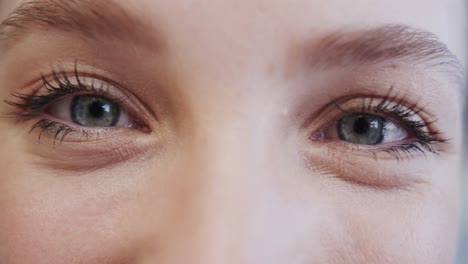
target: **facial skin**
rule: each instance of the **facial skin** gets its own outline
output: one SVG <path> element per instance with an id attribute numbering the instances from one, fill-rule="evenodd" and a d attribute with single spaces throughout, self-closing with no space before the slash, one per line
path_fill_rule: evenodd
<path id="1" fill-rule="evenodd" d="M 458 209 L 458 191 L 461 145 L 462 80 L 456 58 L 464 58 L 463 1 L 391 0 L 370 1 L 320 0 L 177 1 L 173 0 L 53 1 L 42 0 L 34 2 L 8 20 L 0 44 L 0 98 L 9 102 L 0 104 L 0 209 L 0 262 L 9 264 L 100 263 L 227 263 L 336 263 L 450 263 L 454 258 Z M 348 111 L 362 110 L 363 101 L 372 107 L 387 97 L 389 103 L 397 103 L 418 113 L 412 116 L 425 124 L 421 130 L 440 133 L 434 137 L 450 141 L 431 145 L 437 153 L 412 151 L 395 156 L 382 151 L 412 140 L 411 136 L 379 146 L 356 145 L 337 138 L 334 124 Z M 11 103 L 25 103 L 11 93 L 31 95 L 48 91 L 40 76 L 54 84 L 53 69 L 76 84 L 103 86 L 108 95 L 124 99 L 119 102 L 128 121 L 111 128 L 80 127 L 68 117 L 72 95 L 59 98 L 30 117 L 18 117 L 23 111 Z M 31 128 L 45 117 L 67 124 L 76 130 L 54 131 L 55 126 Z M 19 5 L 19 1 L 8 0 L 0 3 L 4 17 Z M 402 126 L 397 118 L 380 113 L 382 117 Z M 125 127 L 134 120 L 138 120 L 137 125 Z"/>

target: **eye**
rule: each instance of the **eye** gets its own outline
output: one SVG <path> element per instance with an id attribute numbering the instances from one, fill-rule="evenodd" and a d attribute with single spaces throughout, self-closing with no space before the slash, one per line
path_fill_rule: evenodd
<path id="1" fill-rule="evenodd" d="M 404 128 L 393 122 L 391 122 L 384 118 L 376 115 L 361 113 L 356 113 L 345 116 L 336 122 L 336 133 L 341 140 L 354 144 L 365 145 L 375 145 L 399 141 L 403 140 L 408 137 L 408 134 Z"/>
<path id="2" fill-rule="evenodd" d="M 51 103 L 46 109 L 45 112 L 49 115 L 56 118 L 62 119 L 61 121 L 72 123 L 79 126 L 93 128 L 99 127 L 104 128 L 119 126 L 128 127 L 132 127 L 132 122 L 128 115 L 117 102 L 111 99 L 98 95 L 85 94 L 83 95 L 69 96 Z"/>
<path id="3" fill-rule="evenodd" d="M 318 128 L 309 135 L 309 140 L 315 143 L 330 147 L 335 150 L 341 149 L 362 152 L 364 156 L 366 152 L 372 154 L 368 157 L 375 158 L 378 153 L 397 160 L 404 158 L 416 158 L 418 154 L 439 153 L 439 145 L 448 141 L 441 137 L 441 133 L 436 129 L 435 118 L 427 115 L 424 108 L 420 107 L 416 104 L 405 104 L 405 98 L 387 96 L 383 98 L 368 97 L 342 98 L 332 103 L 316 117 L 317 123 L 313 125 Z M 335 144 L 345 142 L 349 144 Z"/>
<path id="4" fill-rule="evenodd" d="M 390 188 L 406 186 L 417 178 L 407 174 L 408 165 L 403 166 L 385 167 L 393 162 L 429 159 L 429 153 L 438 154 L 444 150 L 443 144 L 447 141 L 438 129 L 437 119 L 431 115 L 427 109 L 405 97 L 394 97 L 389 94 L 384 97 L 371 96 L 365 98 L 361 95 L 339 98 L 320 110 L 307 120 L 311 128 L 306 130 L 306 135 L 310 143 L 305 145 L 304 153 L 306 158 L 307 166 L 312 170 L 322 172 L 350 183 L 365 186 Z"/>
<path id="5" fill-rule="evenodd" d="M 51 74 L 46 76 L 41 74 L 42 86 L 33 93 L 23 94 L 12 94 L 16 101 L 4 101 L 18 110 L 12 113 L 25 121 L 32 120 L 36 121 L 29 132 L 37 131 L 38 139 L 47 138 L 52 139 L 52 143 L 61 142 L 85 142 L 110 140 L 112 134 L 141 132 L 147 134 L 152 133 L 151 124 L 156 124 L 156 118 L 141 104 L 140 100 L 125 88 L 112 80 L 95 76 L 90 73 L 79 73 L 76 63 L 73 73 L 52 70 Z"/>

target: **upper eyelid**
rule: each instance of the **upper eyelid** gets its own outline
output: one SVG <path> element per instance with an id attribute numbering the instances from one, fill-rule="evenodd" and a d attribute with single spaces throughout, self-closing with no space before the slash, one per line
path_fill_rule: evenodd
<path id="1" fill-rule="evenodd" d="M 73 85 L 77 88 L 76 93 L 72 92 L 68 93 L 70 95 L 76 95 L 86 93 L 97 93 L 97 94 L 108 98 L 118 102 L 122 104 L 129 95 L 121 89 L 116 85 L 106 80 L 103 80 L 93 75 L 81 75 L 78 73 L 74 73 L 73 79 L 70 79 L 69 76 L 64 73 L 62 78 L 53 77 L 55 82 L 60 86 L 64 86 Z M 53 84 L 49 82 L 43 81 L 44 86 Z M 54 89 L 60 89 L 63 87 L 54 87 Z M 119 93 L 119 96 L 115 95 L 115 93 Z"/>
<path id="2" fill-rule="evenodd" d="M 98 88 L 94 85 L 94 81 L 90 83 L 80 77 L 76 77 L 74 82 L 66 72 L 62 72 L 60 77 L 57 72 L 53 71 L 50 75 L 41 74 L 41 76 L 32 89 L 29 89 L 25 92 L 16 92 L 12 93 L 13 96 L 26 103 L 29 100 L 51 97 L 59 98 L 63 96 L 81 93 L 98 91 L 103 95 L 107 95 L 111 96 L 109 90 L 113 85 L 101 80 L 102 86 Z M 105 85 L 109 89 L 102 89 Z"/>
<path id="3" fill-rule="evenodd" d="M 346 111 L 343 107 L 350 102 L 357 102 L 360 106 L 349 111 L 364 112 L 375 113 L 371 107 L 373 104 L 386 103 L 395 104 L 410 110 L 415 114 L 421 117 L 427 123 L 433 123 L 436 115 L 432 113 L 428 103 L 424 103 L 421 98 L 411 102 L 405 98 L 410 97 L 403 93 L 400 93 L 391 87 L 385 94 L 375 94 L 357 93 L 338 97 L 330 100 L 330 102 L 309 115 L 302 124 L 301 127 L 310 127 L 311 125 L 321 123 L 323 119 L 328 117 L 329 114 L 337 110 Z"/>
<path id="4" fill-rule="evenodd" d="M 384 118 L 393 122 L 397 122 L 405 126 L 406 126 L 406 119 L 417 120 L 421 122 L 426 126 L 430 124 L 427 120 L 419 115 L 424 109 L 419 107 L 415 108 L 416 104 L 409 107 L 402 103 L 383 98 L 374 98 L 371 97 L 367 98 L 358 98 L 353 102 L 352 99 L 342 103 L 337 103 L 334 105 L 340 113 L 339 112 L 338 116 L 345 116 L 351 114 L 359 113 L 375 115 Z M 337 110 L 333 108 L 326 112 L 326 114 L 330 114 L 332 112 Z M 345 104 L 351 104 L 352 102 L 356 105 L 350 106 Z"/>

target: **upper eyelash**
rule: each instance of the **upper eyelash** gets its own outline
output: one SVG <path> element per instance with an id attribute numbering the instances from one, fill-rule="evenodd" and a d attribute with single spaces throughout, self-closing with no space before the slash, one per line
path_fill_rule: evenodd
<path id="1" fill-rule="evenodd" d="M 50 103 L 64 96 L 86 92 L 105 97 L 112 97 L 107 89 L 104 89 L 104 82 L 98 88 L 93 81 L 90 86 L 83 83 L 77 69 L 76 63 L 73 77 L 76 81 L 76 84 L 71 81 L 69 76 L 63 71 L 58 72 L 53 69 L 52 74 L 53 84 L 41 73 L 41 78 L 42 84 L 46 91 L 42 93 L 31 95 L 27 95 L 20 93 L 12 93 L 13 97 L 17 98 L 19 102 L 4 100 L 4 102 L 22 111 L 15 113 L 15 116 L 24 119 L 28 119 L 38 117 L 42 114 L 44 107 Z M 114 100 L 118 102 L 119 100 Z"/>
<path id="2" fill-rule="evenodd" d="M 381 99 L 376 99 L 376 97 L 371 97 L 363 98 L 360 111 L 364 113 L 373 113 L 382 115 L 385 118 L 391 118 L 402 123 L 400 124 L 414 136 L 415 141 L 405 143 L 388 147 L 380 147 L 374 150 L 370 150 L 376 159 L 377 152 L 382 151 L 392 155 L 395 159 L 400 160 L 406 158 L 414 158 L 413 152 L 418 152 L 425 155 L 427 151 L 434 154 L 439 154 L 439 150 L 436 148 L 436 144 L 441 143 L 446 143 L 450 140 L 441 137 L 441 131 L 432 131 L 427 128 L 438 120 L 433 119 L 427 122 L 411 119 L 416 115 L 424 111 L 426 107 L 421 107 L 418 102 L 408 107 L 404 105 L 404 96 L 392 96 L 393 90 L 392 86 L 385 97 Z M 335 106 L 341 111 L 348 114 L 361 113 L 356 111 L 346 111 L 339 103 L 335 103 Z M 378 104 L 374 106 L 375 100 L 380 100 Z"/>

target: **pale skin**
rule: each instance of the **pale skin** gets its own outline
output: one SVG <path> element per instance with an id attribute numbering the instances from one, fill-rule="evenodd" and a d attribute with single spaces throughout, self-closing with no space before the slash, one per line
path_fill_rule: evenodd
<path id="1" fill-rule="evenodd" d="M 451 263 L 455 255 L 457 227 L 462 135 L 462 81 L 458 73 L 462 67 L 456 58 L 465 58 L 464 1 L 390 0 L 369 1 L 323 0 L 219 0 L 114 0 L 106 1 L 76 1 L 78 11 L 65 14 L 73 18 L 56 24 L 20 19 L 14 23 L 28 23 L 25 30 L 11 23 L 0 43 L 0 210 L 0 263 L 17 264 L 96 263 L 123 264 L 164 263 L 233 264 L 286 263 L 290 264 L 323 263 Z M 414 117 L 424 123 L 424 131 L 437 131 L 440 141 L 431 145 L 435 153 L 414 151 L 397 157 L 381 149 L 415 141 L 407 127 L 406 137 L 379 145 L 358 145 L 340 140 L 334 131 L 336 120 L 348 110 L 366 99 L 371 106 L 387 96 L 405 107 L 417 105 L 422 107 Z M 41 80 L 41 74 L 53 84 L 52 68 L 61 71 L 76 85 L 75 72 L 85 85 L 107 85 L 111 94 L 126 98 L 120 103 L 127 118 L 111 128 L 81 127 L 67 119 L 70 106 L 59 98 L 36 113 L 34 117 L 21 119 L 17 108 L 4 102 L 23 103 L 11 93 L 29 94 L 48 90 Z M 395 57 L 395 52 L 356 52 L 367 37 L 371 47 L 378 50 L 389 43 L 400 51 L 410 43 L 404 32 L 413 32 L 416 28 L 432 34 L 448 49 L 434 58 L 413 55 L 422 50 L 427 36 L 420 38 L 410 53 Z M 44 116 L 77 129 L 67 135 L 59 131 L 31 129 Z M 2 21 L 19 5 L 20 1 L 8 0 L 0 2 Z M 82 15 L 90 8 L 101 11 L 99 19 Z M 333 45 L 326 41 L 337 34 L 345 45 Z M 408 31 L 392 29 L 391 25 L 406 25 Z M 377 45 L 374 35 L 387 37 Z M 61 1 L 45 1 L 40 2 L 56 4 Z M 61 18 L 60 11 L 50 12 Z"/>

